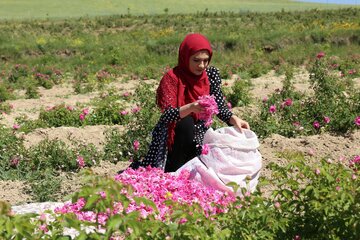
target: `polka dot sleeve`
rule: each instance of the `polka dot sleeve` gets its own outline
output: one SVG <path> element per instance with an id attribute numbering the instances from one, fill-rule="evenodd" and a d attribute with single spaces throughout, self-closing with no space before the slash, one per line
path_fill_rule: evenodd
<path id="1" fill-rule="evenodd" d="M 165 124 L 167 124 L 174 121 L 178 121 L 180 118 L 180 109 L 178 108 L 168 107 L 161 116 L 159 122 Z"/>
<path id="2" fill-rule="evenodd" d="M 217 115 L 221 120 L 229 125 L 230 125 L 229 120 L 230 122 L 230 119 L 233 114 L 229 109 L 226 104 L 224 98 L 224 96 L 221 89 L 221 79 L 220 74 L 218 69 L 214 67 L 210 67 L 206 70 L 209 78 L 210 84 L 210 95 L 214 95 L 218 106 L 219 114 Z"/>

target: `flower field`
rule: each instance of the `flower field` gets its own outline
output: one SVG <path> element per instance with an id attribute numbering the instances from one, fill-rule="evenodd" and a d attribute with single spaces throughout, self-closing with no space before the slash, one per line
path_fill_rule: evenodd
<path id="1" fill-rule="evenodd" d="M 263 164 L 258 190 L 252 193 L 243 190 L 242 198 L 216 191 L 189 180 L 187 171 L 176 177 L 156 169 L 127 170 L 121 175 L 116 173 L 146 154 L 152 130 L 160 115 L 155 103 L 155 89 L 161 75 L 175 60 L 170 60 L 183 33 L 198 30 L 197 25 L 189 25 L 189 29 L 162 16 L 157 20 L 151 17 L 113 17 L 82 20 L 78 23 L 72 22 L 29 21 L 10 25 L 18 27 L 11 33 L 7 24 L 0 24 L 0 31 L 13 37 L 13 43 L 4 39 L 0 44 L 1 66 L 0 75 L 0 237 L 6 239 L 260 239 L 357 239 L 360 235 L 359 201 L 360 127 L 360 100 L 359 9 L 275 14 L 202 14 L 210 27 L 202 26 L 214 43 L 214 65 L 219 67 L 223 80 L 223 90 L 229 108 L 246 120 L 259 137 Z M 11 212 L 11 206 L 48 201 L 65 203 L 53 212 L 20 215 Z M 211 26 L 228 25 L 224 37 L 211 35 Z M 190 24 L 193 15 L 174 15 L 174 19 L 182 18 Z M 215 128 L 224 126 L 217 118 L 208 123 Z M 249 31 L 247 36 L 234 30 L 240 27 Z M 55 33 L 59 29 L 63 29 L 66 39 Z M 281 18 L 285 18 L 290 24 L 281 23 Z M 210 103 L 210 99 L 203 99 L 204 104 Z M 69 234 L 69 228 L 76 232 Z"/>

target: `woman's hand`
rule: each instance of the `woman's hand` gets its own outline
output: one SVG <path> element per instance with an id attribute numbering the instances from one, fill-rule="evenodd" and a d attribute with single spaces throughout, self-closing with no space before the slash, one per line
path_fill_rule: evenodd
<path id="1" fill-rule="evenodd" d="M 248 122 L 245 121 L 241 119 L 235 115 L 232 115 L 229 122 L 230 122 L 230 124 L 239 129 L 240 132 L 242 132 L 242 128 L 249 129 L 250 129 L 250 127 L 248 123 Z"/>
<path id="2" fill-rule="evenodd" d="M 196 101 L 185 105 L 181 107 L 180 108 L 180 118 L 183 118 L 192 113 L 199 113 L 205 109 Z"/>
<path id="3" fill-rule="evenodd" d="M 194 113 L 199 113 L 205 109 L 200 105 L 198 101 L 195 102 L 191 103 L 191 111 Z"/>

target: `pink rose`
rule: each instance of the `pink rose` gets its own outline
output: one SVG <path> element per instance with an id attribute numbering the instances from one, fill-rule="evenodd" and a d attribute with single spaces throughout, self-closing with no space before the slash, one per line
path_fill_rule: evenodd
<path id="1" fill-rule="evenodd" d="M 356 70 L 352 69 L 348 71 L 348 75 L 349 73 L 351 75 L 356 73 Z"/>
<path id="2" fill-rule="evenodd" d="M 78 156 L 76 161 L 77 161 L 79 167 L 82 168 L 85 166 L 85 162 L 83 157 L 82 156 Z"/>
<path id="3" fill-rule="evenodd" d="M 275 105 L 271 105 L 269 109 L 270 114 L 271 113 L 275 113 L 276 111 L 276 106 Z"/>
<path id="4" fill-rule="evenodd" d="M 140 142 L 137 140 L 136 139 L 133 143 L 133 145 L 134 151 L 138 151 L 140 146 Z"/>
<path id="5" fill-rule="evenodd" d="M 104 191 L 100 191 L 102 192 L 99 192 L 99 194 L 101 197 L 102 198 L 106 199 L 104 198 L 106 198 L 106 193 Z"/>
<path id="6" fill-rule="evenodd" d="M 44 232 L 45 232 L 45 233 L 49 231 L 46 224 L 41 224 L 43 225 L 40 225 L 39 229 Z"/>
<path id="7" fill-rule="evenodd" d="M 82 122 L 85 118 L 85 115 L 83 113 L 79 115 L 79 118 Z"/>
<path id="8" fill-rule="evenodd" d="M 358 126 L 360 126 L 360 116 L 357 116 L 354 121 L 354 123 Z"/>
<path id="9" fill-rule="evenodd" d="M 289 98 L 284 101 L 286 102 L 284 102 L 286 106 L 291 106 L 293 103 L 292 99 Z"/>
<path id="10" fill-rule="evenodd" d="M 330 122 L 330 118 L 326 116 L 325 115 L 324 120 L 325 124 L 328 124 Z"/>
<path id="11" fill-rule="evenodd" d="M 325 55 L 325 53 L 323 52 L 319 52 L 316 57 L 318 58 L 316 59 L 320 59 L 324 57 Z"/>
<path id="12" fill-rule="evenodd" d="M 313 122 L 313 126 L 315 129 L 319 129 L 320 127 L 320 123 L 317 121 L 315 121 Z"/>
<path id="13" fill-rule="evenodd" d="M 132 108 L 132 112 L 135 113 L 139 112 L 141 109 L 142 108 L 138 106 L 134 106 L 136 107 Z"/>
<path id="14" fill-rule="evenodd" d="M 89 109 L 87 108 L 83 109 L 82 111 L 85 116 L 89 114 Z"/>
<path id="15" fill-rule="evenodd" d="M 229 101 L 227 104 L 227 105 L 230 110 L 232 109 L 232 105 Z"/>
<path id="16" fill-rule="evenodd" d="M 13 156 L 15 157 L 12 157 L 10 161 L 10 165 L 13 167 L 17 167 L 18 166 L 20 162 L 20 158 L 17 156 Z"/>
<path id="17" fill-rule="evenodd" d="M 209 152 L 209 148 L 208 144 L 204 144 L 202 147 L 202 153 L 200 154 L 204 155 L 207 155 Z"/>

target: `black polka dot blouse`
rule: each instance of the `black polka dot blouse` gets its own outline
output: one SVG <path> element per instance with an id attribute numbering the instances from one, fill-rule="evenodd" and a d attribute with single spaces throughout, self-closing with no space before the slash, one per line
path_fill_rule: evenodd
<path id="1" fill-rule="evenodd" d="M 133 162 L 130 167 L 134 168 L 150 166 L 164 169 L 168 152 L 167 147 L 168 123 L 180 120 L 180 115 L 179 108 L 168 107 L 161 116 L 152 133 L 152 142 L 150 143 L 149 150 L 147 154 L 144 159 L 140 162 Z M 221 79 L 220 74 L 218 69 L 214 67 L 210 67 L 206 69 L 210 84 L 210 95 L 214 95 L 216 102 L 218 106 L 219 113 L 217 115 L 218 118 L 229 125 L 230 125 L 229 121 L 232 115 L 232 113 L 228 108 L 225 102 L 223 94 L 221 90 Z M 196 146 L 198 146 L 197 150 L 197 154 L 200 155 L 201 153 L 204 136 L 209 127 L 205 127 L 205 121 L 200 120 L 195 123 L 194 141 Z"/>

